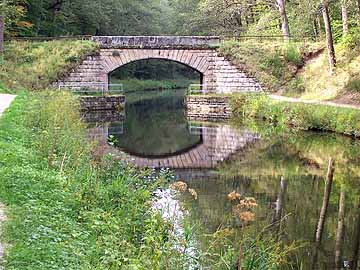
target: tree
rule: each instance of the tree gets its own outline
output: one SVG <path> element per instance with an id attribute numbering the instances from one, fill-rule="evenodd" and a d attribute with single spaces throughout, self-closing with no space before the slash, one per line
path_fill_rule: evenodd
<path id="1" fill-rule="evenodd" d="M 325 27 L 326 37 L 326 41 L 327 45 L 328 55 L 329 68 L 331 75 L 334 71 L 334 69 L 336 65 L 335 51 L 334 46 L 332 31 L 330 19 L 329 10 L 328 0 L 322 0 L 322 10 Z"/>
<path id="2" fill-rule="evenodd" d="M 4 21 L 4 17 L 0 12 L 0 54 L 3 53 L 4 47 L 3 43 L 4 41 L 4 26 L 5 28 Z"/>
<path id="3" fill-rule="evenodd" d="M 346 0 L 342 0 L 341 4 L 342 18 L 343 32 L 343 36 L 346 36 L 349 32 L 348 14 L 348 1 Z"/>
<path id="4" fill-rule="evenodd" d="M 280 14 L 282 25 L 281 27 L 284 40 L 288 40 L 290 36 L 290 32 L 288 19 L 285 6 L 285 0 L 277 0 L 277 3 Z"/>

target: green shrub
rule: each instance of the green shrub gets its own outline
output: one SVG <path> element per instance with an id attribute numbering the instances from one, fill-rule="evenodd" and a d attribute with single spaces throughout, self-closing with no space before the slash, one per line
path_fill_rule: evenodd
<path id="1" fill-rule="evenodd" d="M 285 50 L 284 57 L 287 62 L 290 63 L 294 64 L 294 65 L 299 67 L 303 65 L 303 58 L 298 47 L 297 47 L 293 44 L 291 43 L 287 45 L 284 50 Z"/>
<path id="2" fill-rule="evenodd" d="M 350 79 L 350 80 L 345 87 L 345 88 L 347 91 L 356 92 L 360 92 L 360 78 L 358 77 L 357 77 Z"/>

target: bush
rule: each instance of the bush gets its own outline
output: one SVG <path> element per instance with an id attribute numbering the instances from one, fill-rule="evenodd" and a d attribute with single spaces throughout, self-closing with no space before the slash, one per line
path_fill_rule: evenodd
<path id="1" fill-rule="evenodd" d="M 303 64 L 303 58 L 298 47 L 297 48 L 294 44 L 290 43 L 285 48 L 284 57 L 287 62 L 290 63 L 294 64 L 296 66 L 301 67 Z"/>
<path id="2" fill-rule="evenodd" d="M 356 77 L 352 79 L 350 79 L 350 80 L 345 87 L 346 90 L 348 91 L 355 92 L 359 92 L 360 94 L 360 78 Z"/>

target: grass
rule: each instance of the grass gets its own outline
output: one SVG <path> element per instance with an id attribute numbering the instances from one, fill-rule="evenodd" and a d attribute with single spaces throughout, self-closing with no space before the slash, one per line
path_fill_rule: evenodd
<path id="1" fill-rule="evenodd" d="M 90 41 L 60 41 L 38 42 L 13 41 L 5 43 L 5 54 L 0 60 L 0 91 L 4 92 L 5 89 L 11 89 L 15 91 L 20 89 L 35 90 L 47 88 L 53 82 L 65 75 L 70 70 L 77 66 L 86 56 L 95 53 L 97 49 L 97 45 Z"/>
<path id="2" fill-rule="evenodd" d="M 99 162 L 92 158 L 91 153 L 93 146 L 87 143 L 84 125 L 81 121 L 77 109 L 77 100 L 67 93 L 46 93 L 34 94 L 21 94 L 1 121 L 0 126 L 0 199 L 7 205 L 9 221 L 6 226 L 5 238 L 11 247 L 7 255 L 6 269 L 125 269 L 143 269 L 147 267 L 154 270 L 161 261 L 162 248 L 165 244 L 167 225 L 149 206 L 154 191 L 165 176 L 156 176 L 152 171 L 139 171 L 110 160 Z"/>
<path id="3" fill-rule="evenodd" d="M 332 76 L 328 71 L 327 55 L 325 53 L 315 61 L 307 66 L 301 76 L 305 83 L 305 92 L 298 96 L 301 98 L 306 99 L 328 100 L 336 98 L 348 92 L 357 92 L 359 88 L 360 64 L 360 50 L 358 49 L 350 50 L 340 45 L 336 45 L 337 67 L 334 74 Z"/>
<path id="4" fill-rule="evenodd" d="M 97 143 L 88 142 L 85 126 L 80 117 L 78 100 L 68 92 L 21 92 L 13 104 L 0 121 L 0 201 L 6 204 L 8 219 L 2 239 L 9 243 L 5 268 L 13 270 L 76 269 L 182 269 L 192 261 L 197 264 L 214 263 L 212 269 L 230 269 L 236 262 L 240 246 L 221 240 L 218 233 L 213 235 L 211 241 L 211 250 L 199 251 L 196 258 L 185 254 L 184 250 L 193 242 L 194 228 L 185 228 L 186 234 L 182 236 L 176 233 L 173 226 L 161 217 L 160 213 L 151 207 L 154 191 L 163 185 L 171 177 L 168 171 L 138 170 L 113 160 L 111 157 L 96 156 Z M 264 241 L 253 240 L 252 250 L 244 254 L 243 261 L 256 260 L 269 267 L 283 264 L 288 253 L 286 248 L 275 243 L 265 248 Z M 243 269 L 255 269 L 247 267 Z"/>
<path id="5" fill-rule="evenodd" d="M 315 43 L 297 43 L 271 42 L 266 42 L 256 43 L 247 41 L 239 42 L 230 41 L 232 42 L 226 42 L 219 47 L 219 52 L 227 58 L 231 60 L 234 64 L 245 70 L 251 75 L 257 78 L 268 91 L 272 92 L 285 91 L 289 86 L 293 87 L 297 85 L 292 82 L 299 69 L 303 66 L 305 58 L 321 48 L 323 44 Z"/>
<path id="6" fill-rule="evenodd" d="M 303 81 L 303 91 L 292 91 L 291 87 L 288 88 L 286 94 L 298 97 L 304 99 L 327 100 L 335 99 L 350 95 L 350 97 L 345 99 L 343 102 L 359 103 L 360 101 L 358 94 L 360 91 L 360 56 L 359 43 L 360 33 L 356 28 L 354 31 L 344 38 L 341 39 L 335 46 L 337 65 L 334 74 L 330 74 L 328 66 L 327 53 L 325 52 L 305 66 L 304 70 L 299 74 L 298 79 Z"/>
<path id="7" fill-rule="evenodd" d="M 345 90 L 352 92 L 360 92 L 360 78 L 356 77 L 358 78 L 353 78 L 349 80 L 345 87 Z"/>
<path id="8" fill-rule="evenodd" d="M 234 95 L 231 100 L 231 105 L 235 116 L 242 118 L 253 118 L 264 119 L 271 123 L 276 124 L 299 128 L 303 130 L 312 130 L 329 131 L 348 135 L 356 137 L 360 137 L 360 111 L 352 109 L 335 107 L 331 106 L 296 103 L 282 102 L 274 100 L 263 94 L 244 94 L 242 95 Z"/>
<path id="9" fill-rule="evenodd" d="M 134 91 L 153 90 L 179 89 L 187 88 L 190 84 L 198 83 L 197 81 L 193 81 L 185 78 L 174 80 L 140 80 L 135 78 L 122 80 L 113 78 L 110 83 L 117 84 L 123 84 L 124 86 L 124 90 L 128 92 Z"/>

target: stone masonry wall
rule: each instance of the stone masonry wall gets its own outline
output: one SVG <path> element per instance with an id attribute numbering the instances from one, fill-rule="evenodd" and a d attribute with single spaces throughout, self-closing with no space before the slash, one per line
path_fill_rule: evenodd
<path id="1" fill-rule="evenodd" d="M 225 120 L 230 118 L 232 114 L 230 103 L 230 97 L 223 97 L 201 96 L 187 96 L 185 99 L 185 103 L 187 114 L 187 118 L 190 120 Z"/>
<path id="2" fill-rule="evenodd" d="M 261 86 L 257 80 L 235 66 L 231 62 L 219 55 L 217 51 L 206 44 L 211 45 L 217 39 L 206 38 L 180 37 L 139 37 L 138 39 L 126 37 L 94 37 L 93 39 L 99 43 L 101 48 L 97 54 L 86 58 L 83 62 L 64 79 L 56 83 L 56 85 L 65 85 L 74 89 L 89 85 L 94 83 L 107 85 L 109 74 L 118 68 L 132 62 L 147 59 L 165 59 L 181 63 L 190 67 L 197 71 L 203 75 L 203 83 L 207 91 L 217 93 L 248 92 L 256 92 L 261 91 Z"/>
<path id="3" fill-rule="evenodd" d="M 120 95 L 118 96 L 84 96 L 80 97 L 80 103 L 82 112 L 83 111 L 107 111 L 105 110 L 114 111 L 123 111 L 125 107 L 125 97 L 124 95 Z"/>

